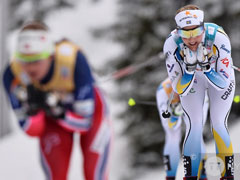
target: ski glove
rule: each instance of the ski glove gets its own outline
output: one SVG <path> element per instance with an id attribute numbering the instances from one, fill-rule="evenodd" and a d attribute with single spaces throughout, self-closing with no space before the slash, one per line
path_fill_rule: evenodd
<path id="1" fill-rule="evenodd" d="M 197 61 L 196 52 L 195 52 L 191 50 L 190 50 L 185 44 L 183 50 L 184 58 L 184 62 L 186 65 L 186 70 L 189 72 L 195 71 L 197 63 Z"/>
<path id="2" fill-rule="evenodd" d="M 208 55 L 207 57 L 208 53 L 207 50 L 204 46 L 203 43 L 201 43 L 198 45 L 197 54 L 197 59 L 198 63 L 203 71 L 209 71 L 210 69 L 210 63 L 208 59 Z"/>
<path id="3" fill-rule="evenodd" d="M 174 116 L 178 116 L 177 117 L 182 115 L 183 114 L 183 110 L 182 107 L 180 103 L 176 103 L 171 105 L 172 107 L 172 113 Z"/>
<path id="4" fill-rule="evenodd" d="M 16 95 L 22 104 L 25 110 L 27 115 L 30 116 L 36 115 L 40 110 L 42 110 L 47 114 L 45 115 L 56 119 L 63 118 L 65 114 L 65 110 L 58 96 L 51 92 L 45 91 L 43 91 L 35 87 L 31 84 L 25 88 L 23 87 L 19 87 L 17 92 L 15 92 Z"/>

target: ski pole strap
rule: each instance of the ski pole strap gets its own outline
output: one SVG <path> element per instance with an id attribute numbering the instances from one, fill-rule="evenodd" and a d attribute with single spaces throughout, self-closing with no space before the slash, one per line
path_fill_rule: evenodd
<path id="1" fill-rule="evenodd" d="M 166 112 L 168 112 L 170 108 L 170 106 L 174 96 L 174 92 L 173 89 L 170 95 L 170 97 L 167 104 L 167 108 Z"/>

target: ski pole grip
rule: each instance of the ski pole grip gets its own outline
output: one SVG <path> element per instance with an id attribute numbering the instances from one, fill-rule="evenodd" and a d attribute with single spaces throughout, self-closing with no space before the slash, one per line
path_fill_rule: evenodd
<path id="1" fill-rule="evenodd" d="M 163 118 L 166 118 L 164 119 L 169 118 L 170 118 L 171 115 L 170 112 L 166 111 L 162 113 Z"/>

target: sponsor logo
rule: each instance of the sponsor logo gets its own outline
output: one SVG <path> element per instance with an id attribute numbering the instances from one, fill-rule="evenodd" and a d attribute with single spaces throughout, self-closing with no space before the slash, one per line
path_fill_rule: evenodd
<path id="1" fill-rule="evenodd" d="M 222 96 L 220 97 L 224 100 L 225 100 L 230 96 L 232 91 L 233 91 L 234 85 L 234 84 L 232 81 L 229 85 L 229 86 Z"/>
<path id="2" fill-rule="evenodd" d="M 191 21 L 191 20 L 187 21 L 186 20 L 186 24 L 192 24 Z"/>
<path id="3" fill-rule="evenodd" d="M 69 74 L 70 74 L 70 70 L 66 67 L 62 67 L 60 71 L 61 72 L 61 76 L 64 78 L 68 78 Z"/>
<path id="4" fill-rule="evenodd" d="M 179 72 L 175 71 L 174 72 L 177 77 L 179 74 Z"/>
<path id="5" fill-rule="evenodd" d="M 169 72 L 171 72 L 174 66 L 174 64 L 171 65 L 167 64 L 168 69 L 169 67 Z"/>
<path id="6" fill-rule="evenodd" d="M 229 78 L 229 74 L 227 73 L 222 69 L 220 69 L 220 71 L 223 75 L 225 77 L 228 79 Z"/>
<path id="7" fill-rule="evenodd" d="M 215 29 L 214 27 L 208 26 L 208 34 L 210 35 L 214 35 Z"/>
<path id="8" fill-rule="evenodd" d="M 192 175 L 191 172 L 192 174 L 192 170 L 191 157 L 190 156 L 184 156 L 183 158 L 184 172 L 185 176 L 191 176 Z"/>
<path id="9" fill-rule="evenodd" d="M 190 93 L 195 93 L 196 92 L 194 88 L 191 88 L 189 92 Z"/>
<path id="10" fill-rule="evenodd" d="M 171 169 L 170 160 L 169 155 L 165 155 L 163 158 L 164 168 L 166 171 L 170 171 Z"/>
<path id="11" fill-rule="evenodd" d="M 223 59 L 221 61 L 227 68 L 229 65 L 229 59 L 227 57 Z"/>
<path id="12" fill-rule="evenodd" d="M 58 134 L 56 133 L 48 133 L 45 137 L 44 135 L 43 142 L 44 146 L 43 150 L 46 154 L 50 154 L 54 147 L 58 146 L 61 142 L 61 140 Z"/>
<path id="13" fill-rule="evenodd" d="M 190 11 L 186 11 L 185 14 L 186 15 L 191 15 Z"/>
<path id="14" fill-rule="evenodd" d="M 226 176 L 233 176 L 234 168 L 234 157 L 232 156 L 226 156 L 225 159 L 226 172 Z"/>
<path id="15" fill-rule="evenodd" d="M 220 48 L 221 49 L 222 49 L 228 53 L 230 53 L 230 50 L 226 48 L 224 44 L 222 44 Z"/>
<path id="16" fill-rule="evenodd" d="M 184 17 L 178 21 L 182 22 L 184 20 L 191 18 L 193 17 L 191 16 L 186 16 L 188 17 Z"/>
<path id="17" fill-rule="evenodd" d="M 167 51 L 165 55 L 166 57 L 167 59 L 171 54 L 171 52 L 169 50 L 168 53 Z"/>
<path id="18" fill-rule="evenodd" d="M 201 171 L 201 175 L 205 175 L 206 177 L 206 171 L 205 166 L 206 160 L 203 159 L 202 162 L 202 167 L 203 167 Z"/>

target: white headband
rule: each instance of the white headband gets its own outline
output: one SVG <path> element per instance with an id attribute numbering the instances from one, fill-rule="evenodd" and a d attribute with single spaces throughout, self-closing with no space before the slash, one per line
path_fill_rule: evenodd
<path id="1" fill-rule="evenodd" d="M 54 43 L 51 38 L 49 32 L 41 30 L 26 30 L 22 32 L 21 31 L 18 37 L 17 50 L 17 52 L 24 54 L 36 54 L 44 52 L 53 53 L 54 45 Z"/>
<path id="2" fill-rule="evenodd" d="M 195 25 L 199 25 L 203 22 L 204 18 L 204 12 L 201 10 L 187 10 L 183 11 L 179 13 L 175 16 L 175 20 L 178 27 L 183 28 L 189 26 Z"/>

